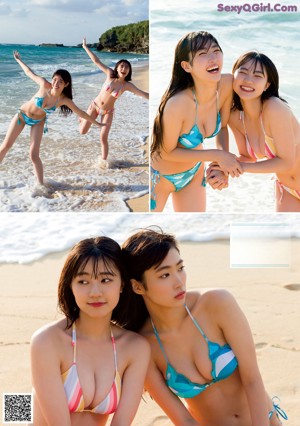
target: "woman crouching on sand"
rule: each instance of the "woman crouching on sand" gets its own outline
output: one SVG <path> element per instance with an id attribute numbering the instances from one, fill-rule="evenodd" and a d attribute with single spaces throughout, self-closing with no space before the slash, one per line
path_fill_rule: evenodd
<path id="1" fill-rule="evenodd" d="M 114 320 L 118 310 L 118 303 L 124 283 L 125 273 L 120 246 L 112 239 L 104 237 L 83 240 L 73 247 L 67 258 L 61 274 L 58 289 L 58 301 L 65 318 L 41 328 L 34 334 L 31 344 L 31 363 L 34 392 L 34 426 L 103 426 L 107 424 L 109 414 L 113 414 L 110 426 L 131 426 L 141 398 L 150 352 L 147 342 L 140 336 L 119 327 Z"/>
<path id="2" fill-rule="evenodd" d="M 15 50 L 14 58 L 29 78 L 39 85 L 39 90 L 31 99 L 22 105 L 17 113 L 12 120 L 4 140 L 0 148 L 0 164 L 26 125 L 31 126 L 30 135 L 30 155 L 37 181 L 40 185 L 44 185 L 43 165 L 40 156 L 40 147 L 43 133 L 48 132 L 47 123 L 48 116 L 53 113 L 59 108 L 61 113 L 66 117 L 73 112 L 82 118 L 102 128 L 103 125 L 83 111 L 73 102 L 72 85 L 72 81 L 70 73 L 66 70 L 60 69 L 54 72 L 51 83 L 44 78 L 36 74 L 22 61 L 19 53 Z"/>
<path id="3" fill-rule="evenodd" d="M 122 59 L 116 63 L 115 68 L 113 69 L 104 64 L 89 48 L 86 43 L 85 37 L 83 40 L 82 46 L 92 61 L 102 72 L 106 74 L 106 79 L 100 91 L 96 97 L 91 103 L 87 111 L 87 112 L 91 117 L 95 118 L 99 115 L 101 122 L 107 125 L 100 132 L 101 154 L 100 166 L 104 168 L 108 167 L 107 159 L 109 150 L 108 139 L 109 132 L 113 121 L 114 107 L 115 103 L 126 90 L 146 99 L 149 99 L 149 93 L 143 91 L 139 89 L 132 83 L 131 84 L 132 69 L 130 62 L 124 59 Z M 85 134 L 87 133 L 91 125 L 89 121 L 81 120 L 80 125 L 80 133 Z"/>
<path id="4" fill-rule="evenodd" d="M 146 389 L 164 411 L 175 426 L 277 426 L 281 424 L 278 412 L 286 419 L 286 414 L 278 407 L 277 400 L 272 401 L 266 393 L 257 364 L 254 344 L 249 326 L 245 317 L 234 298 L 226 290 L 212 290 L 202 294 L 198 292 L 186 292 L 186 272 L 176 241 L 172 235 L 150 230 L 143 230 L 131 236 L 123 245 L 127 264 L 131 278 L 132 287 L 126 288 L 123 310 L 127 308 L 127 328 L 141 333 L 149 342 L 152 350 L 151 361 L 146 380 Z"/>

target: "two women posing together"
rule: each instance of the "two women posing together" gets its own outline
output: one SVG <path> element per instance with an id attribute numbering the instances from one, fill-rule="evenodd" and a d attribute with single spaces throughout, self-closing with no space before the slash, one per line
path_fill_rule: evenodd
<path id="1" fill-rule="evenodd" d="M 237 177 L 243 173 L 276 173 L 276 211 L 300 211 L 300 126 L 286 101 L 279 96 L 279 79 L 276 67 L 266 55 L 253 51 L 248 52 L 239 57 L 233 67 L 232 74 L 221 74 L 223 59 L 222 49 L 213 35 L 203 31 L 189 33 L 179 41 L 176 48 L 171 81 L 161 101 L 154 124 L 151 151 L 151 211 L 162 211 L 171 193 L 174 211 L 205 211 L 206 205 L 205 185 L 207 181 L 215 189 L 222 189 L 228 187 L 228 176 Z M 231 127 L 237 146 L 239 157 L 228 152 L 229 147 L 227 126 Z M 203 149 L 204 139 L 216 137 L 217 149 Z M 211 163 L 205 173 L 205 162 Z"/>
<path id="2" fill-rule="evenodd" d="M 178 246 L 174 237 L 161 231 L 146 229 L 133 234 L 121 247 L 112 239 L 105 237 L 92 238 L 81 241 L 73 247 L 64 264 L 58 287 L 59 306 L 65 317 L 38 330 L 32 338 L 31 347 L 32 373 L 34 393 L 34 426 L 105 426 L 128 426 L 132 425 L 144 388 L 160 406 L 169 419 L 168 426 L 280 426 L 279 416 L 288 418 L 278 405 L 278 399 L 271 399 L 266 393 L 257 363 L 254 343 L 248 323 L 233 297 L 226 290 L 213 290 L 203 293 L 186 291 L 186 274 Z"/>

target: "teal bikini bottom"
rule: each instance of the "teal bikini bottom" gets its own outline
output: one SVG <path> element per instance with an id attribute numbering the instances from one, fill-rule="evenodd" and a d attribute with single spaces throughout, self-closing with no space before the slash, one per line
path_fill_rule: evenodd
<path id="1" fill-rule="evenodd" d="M 156 208 L 156 199 L 155 186 L 159 183 L 161 176 L 171 182 L 174 186 L 176 192 L 186 187 L 192 180 L 199 169 L 202 163 L 198 161 L 192 168 L 186 171 L 178 173 L 172 174 L 162 174 L 156 170 L 151 167 L 151 192 L 150 209 L 153 210 Z M 201 186 L 206 186 L 206 180 L 204 176 Z"/>
<path id="2" fill-rule="evenodd" d="M 21 123 L 20 116 L 22 117 L 26 125 L 30 126 L 31 127 L 43 121 L 45 121 L 45 124 L 44 133 L 47 133 L 48 131 L 47 125 L 46 123 L 46 119 L 44 118 L 38 120 L 27 116 L 25 113 L 20 110 L 18 112 L 18 125 L 22 124 Z"/>

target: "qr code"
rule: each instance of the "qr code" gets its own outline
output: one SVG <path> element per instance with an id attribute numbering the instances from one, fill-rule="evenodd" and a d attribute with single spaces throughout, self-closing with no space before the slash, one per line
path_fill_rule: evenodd
<path id="1" fill-rule="evenodd" d="M 32 416 L 33 418 L 32 411 L 32 394 L 28 393 L 14 394 L 11 393 L 7 394 L 3 394 L 3 424 L 12 423 L 25 423 L 32 422 Z"/>

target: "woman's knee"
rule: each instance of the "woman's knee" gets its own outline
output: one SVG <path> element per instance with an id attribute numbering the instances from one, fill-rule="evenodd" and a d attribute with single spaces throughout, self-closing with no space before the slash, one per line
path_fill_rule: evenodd
<path id="1" fill-rule="evenodd" d="M 35 151 L 36 150 L 31 150 L 30 153 L 30 161 L 31 159 L 32 163 L 36 163 L 41 161 L 40 159 L 39 152 Z"/>

